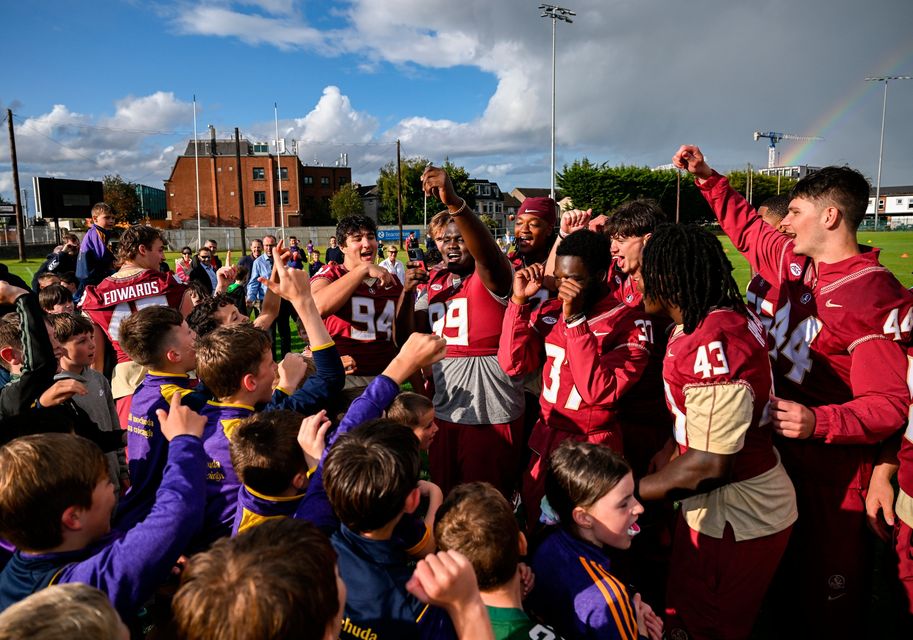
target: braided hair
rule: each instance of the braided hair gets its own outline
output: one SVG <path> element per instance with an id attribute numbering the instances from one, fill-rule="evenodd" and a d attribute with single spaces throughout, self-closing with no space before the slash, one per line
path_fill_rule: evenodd
<path id="1" fill-rule="evenodd" d="M 690 334 L 712 309 L 721 307 L 747 314 L 740 291 L 732 275 L 732 266 L 717 238 L 707 230 L 693 224 L 683 225 L 664 224 L 657 227 L 651 238 L 644 247 L 642 272 L 644 296 L 677 306 L 681 310 L 685 334 Z"/>

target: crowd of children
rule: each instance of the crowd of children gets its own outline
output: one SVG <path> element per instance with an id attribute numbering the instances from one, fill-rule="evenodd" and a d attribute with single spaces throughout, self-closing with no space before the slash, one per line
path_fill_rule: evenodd
<path id="1" fill-rule="evenodd" d="M 822 580 L 802 592 L 808 609 L 828 616 L 829 637 L 854 637 L 866 611 L 859 601 L 866 559 L 830 558 L 839 542 L 811 549 L 806 540 L 826 524 L 853 540 L 843 550 L 863 556 L 857 529 L 864 516 L 894 524 L 892 474 L 900 474 L 896 535 L 898 587 L 909 609 L 896 624 L 910 624 L 913 572 L 910 555 L 912 435 L 902 435 L 913 390 L 907 388 L 913 296 L 856 243 L 861 187 L 854 171 L 830 168 L 799 183 L 777 229 L 764 222 L 704 161 L 697 147 L 684 146 L 673 161 L 692 173 L 726 231 L 756 270 L 746 308 L 721 243 L 702 227 L 667 224 L 655 203 L 633 200 L 606 217 L 582 211 L 559 212 L 549 198 L 529 198 L 517 216 L 517 250 L 506 255 L 439 168 L 426 168 L 422 187 L 447 207 L 429 225 L 441 263 L 410 262 L 401 278 L 377 265 L 376 226 L 358 215 L 339 222 L 332 260 L 310 272 L 301 268 L 307 254 L 268 235 L 248 283 L 229 262 L 213 270 L 214 290 L 194 292 L 161 268 L 164 242 L 159 231 L 139 224 L 122 233 L 116 266 L 105 254 L 110 210 L 95 208 L 80 279 L 49 271 L 37 277 L 38 293 L 0 281 L 0 364 L 8 377 L 0 393 L 0 532 L 5 566 L 0 574 L 0 638 L 364 639 L 748 638 L 765 598 L 775 615 L 801 581 L 791 576 L 803 562 Z M 270 326 L 292 313 L 308 350 L 275 358 Z M 260 313 L 251 321 L 245 303 L 253 289 Z M 806 621 L 793 617 L 792 628 L 814 636 Z M 105 345 L 111 345 L 116 363 L 105 363 Z"/>

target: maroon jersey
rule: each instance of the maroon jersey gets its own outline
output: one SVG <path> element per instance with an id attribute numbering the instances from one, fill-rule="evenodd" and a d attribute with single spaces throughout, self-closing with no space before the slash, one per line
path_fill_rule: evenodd
<path id="1" fill-rule="evenodd" d="M 463 278 L 447 270 L 435 268 L 431 270 L 428 285 L 428 307 L 429 321 L 433 331 L 447 341 L 446 358 L 496 355 L 497 351 L 506 302 L 489 291 L 475 272 Z"/>
<path id="2" fill-rule="evenodd" d="M 536 450 L 536 433 L 545 427 L 583 436 L 612 430 L 616 435 L 605 444 L 621 452 L 619 424 L 624 418 L 623 397 L 637 384 L 647 367 L 653 343 L 653 327 L 651 317 L 641 310 L 620 304 L 609 294 L 595 305 L 585 318 L 569 326 L 564 321 L 561 301 L 551 299 L 532 313 L 529 305 L 520 306 L 510 303 L 505 316 L 498 355 L 499 364 L 508 375 L 515 376 L 537 371 L 544 363 L 540 401 L 540 416 L 529 446 Z"/>
<path id="3" fill-rule="evenodd" d="M 642 305 L 642 294 L 638 289 L 635 280 L 629 275 L 622 272 L 616 268 L 616 259 L 613 258 L 609 271 L 607 281 L 610 291 L 617 300 L 627 306 L 634 307 Z"/>
<path id="4" fill-rule="evenodd" d="M 711 312 L 691 334 L 686 334 L 677 326 L 668 342 L 663 370 L 667 404 L 674 418 L 674 436 L 682 453 L 692 447 L 716 453 L 734 453 L 737 457 L 732 473 L 732 482 L 751 478 L 772 468 L 777 463 L 772 444 L 772 431 L 767 412 L 772 386 L 771 372 L 763 327 L 756 317 L 721 308 Z"/>
<path id="5" fill-rule="evenodd" d="M 360 284 L 350 299 L 334 313 L 324 319 L 328 332 L 333 339 L 340 355 L 349 355 L 355 359 L 358 375 L 378 375 L 383 371 L 397 353 L 393 340 L 393 328 L 396 312 L 396 305 L 404 287 L 394 278 L 394 283 L 386 287 L 378 280 L 372 278 Z M 331 262 L 315 274 L 313 279 L 323 278 L 332 283 L 349 272 L 344 266 Z"/>
<path id="6" fill-rule="evenodd" d="M 860 246 L 861 253 L 834 264 L 820 263 L 817 269 L 811 258 L 794 254 L 792 240 L 767 225 L 722 176 L 714 175 L 700 187 L 725 231 L 764 281 L 771 283 L 770 290 L 755 293 L 755 305 L 772 311 L 770 325 L 771 354 L 778 395 L 807 405 L 814 411 L 816 420 L 814 437 L 831 443 L 858 444 L 878 442 L 897 430 L 902 425 L 906 392 L 904 358 L 899 343 L 909 342 L 913 323 L 913 297 L 878 260 L 878 251 Z"/>
<path id="7" fill-rule="evenodd" d="M 130 362 L 131 358 L 124 353 L 119 344 L 119 329 L 122 321 L 140 309 L 150 306 L 169 306 L 179 310 L 186 287 L 178 282 L 168 274 L 151 270 L 144 270 L 123 277 L 116 274 L 109 276 L 96 285 L 86 287 L 80 303 L 81 309 L 104 331 L 115 350 L 118 363 Z"/>

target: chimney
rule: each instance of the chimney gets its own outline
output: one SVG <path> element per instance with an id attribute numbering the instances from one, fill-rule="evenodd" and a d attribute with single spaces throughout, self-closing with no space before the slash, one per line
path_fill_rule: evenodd
<path id="1" fill-rule="evenodd" d="M 208 127 L 210 134 L 210 152 L 213 156 L 217 155 L 216 150 L 216 131 L 214 126 L 210 124 Z"/>

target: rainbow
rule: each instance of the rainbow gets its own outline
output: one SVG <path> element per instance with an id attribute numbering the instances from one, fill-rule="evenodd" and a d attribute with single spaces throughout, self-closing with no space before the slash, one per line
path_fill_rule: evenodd
<path id="1" fill-rule="evenodd" d="M 829 133 L 834 131 L 847 114 L 860 106 L 864 98 L 874 93 L 883 91 L 882 84 L 874 82 L 865 82 L 860 78 L 858 86 L 854 82 L 854 88 L 852 92 L 833 106 L 816 120 L 809 132 L 804 135 L 821 137 L 827 139 Z M 870 75 L 874 77 L 886 75 L 900 75 L 901 67 L 913 57 L 913 44 L 906 40 L 895 50 L 887 54 L 881 62 L 874 68 L 884 70 Z M 817 141 L 807 141 L 796 145 L 787 153 L 783 154 L 780 166 L 792 166 L 800 164 L 805 154 Z"/>

